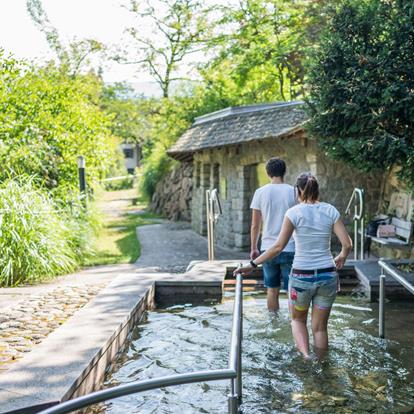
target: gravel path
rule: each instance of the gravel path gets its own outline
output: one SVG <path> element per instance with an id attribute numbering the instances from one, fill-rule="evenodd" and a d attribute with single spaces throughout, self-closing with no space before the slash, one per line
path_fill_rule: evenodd
<path id="1" fill-rule="evenodd" d="M 5 308 L 0 310 L 0 372 L 8 369 L 11 364 L 21 358 L 25 353 L 30 352 L 33 347 L 40 342 L 51 332 L 61 325 L 81 307 L 83 306 L 103 288 L 106 284 L 99 284 L 95 286 L 66 286 L 58 287 L 46 293 L 42 293 L 34 294 L 29 296 L 12 308 Z"/>

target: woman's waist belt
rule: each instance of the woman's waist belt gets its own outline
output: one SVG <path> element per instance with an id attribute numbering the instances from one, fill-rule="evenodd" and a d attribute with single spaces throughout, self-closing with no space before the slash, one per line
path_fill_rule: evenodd
<path id="1" fill-rule="evenodd" d="M 292 273 L 297 274 L 306 274 L 315 275 L 325 273 L 335 272 L 337 268 L 333 267 L 329 267 L 329 268 L 316 269 L 312 270 L 304 270 L 300 269 L 292 268 Z"/>

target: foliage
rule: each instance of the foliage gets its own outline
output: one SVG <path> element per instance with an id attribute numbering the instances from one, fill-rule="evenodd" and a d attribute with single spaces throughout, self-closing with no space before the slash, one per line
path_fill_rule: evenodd
<path id="1" fill-rule="evenodd" d="M 387 170 L 394 166 L 401 167 L 399 174 L 404 181 L 414 188 L 414 63 L 412 57 L 414 53 L 414 9 L 411 1 L 405 0 L 390 1 L 382 0 L 375 0 L 360 2 L 349 0 L 335 14 L 324 38 L 310 77 L 310 95 L 309 102 L 312 119 L 309 126 L 310 132 L 317 136 L 324 149 L 334 157 L 341 159 L 363 170 Z"/>
<path id="2" fill-rule="evenodd" d="M 150 126 L 149 135 L 157 139 L 147 140 L 144 144 L 144 156 L 142 172 L 143 176 L 140 182 L 140 189 L 145 196 L 150 199 L 155 191 L 156 185 L 175 163 L 172 159 L 167 156 L 166 152 L 182 133 L 191 126 L 192 122 L 196 116 L 202 113 L 202 95 L 196 91 L 191 94 L 177 95 L 159 100 L 156 109 L 148 118 L 150 122 Z"/>
<path id="3" fill-rule="evenodd" d="M 107 180 L 104 184 L 104 189 L 107 191 L 115 191 L 120 190 L 129 189 L 133 188 L 134 182 L 135 179 L 133 175 L 129 175 L 127 176 L 123 176 L 126 177 L 118 180 L 108 181 Z"/>
<path id="4" fill-rule="evenodd" d="M 22 283 L 30 283 L 76 269 L 77 261 L 75 252 L 71 245 L 70 237 L 70 229 L 57 211 L 53 202 L 47 195 L 44 190 L 36 189 L 31 179 L 21 179 L 17 181 L 9 179 L 2 183 L 0 191 L 0 249 L 2 253 L 0 257 L 0 286 L 12 286 Z"/>
<path id="5" fill-rule="evenodd" d="M 95 247 L 95 254 L 88 257 L 86 261 L 86 265 L 101 265 L 119 263 L 134 263 L 139 257 L 141 252 L 139 241 L 136 236 L 136 230 L 138 226 L 154 223 L 153 219 L 158 217 L 151 213 L 143 212 L 139 214 L 135 214 L 128 210 L 132 209 L 136 210 L 146 207 L 142 200 L 138 200 L 137 204 L 133 201 L 132 205 L 128 205 L 123 211 L 121 216 L 107 220 L 100 230 Z M 110 201 L 115 197 L 119 200 L 119 193 L 109 192 L 104 194 L 102 202 L 106 203 Z M 125 200 L 128 196 L 127 192 L 123 192 L 121 197 Z"/>
<path id="6" fill-rule="evenodd" d="M 248 104 L 271 101 L 296 99 L 305 95 L 304 85 L 306 77 L 309 52 L 318 42 L 321 29 L 326 22 L 325 11 L 334 2 L 301 0 L 293 2 L 284 0 L 241 0 L 238 4 L 228 9 L 220 23 L 229 31 L 221 37 L 218 46 L 219 52 L 216 58 L 209 61 L 201 70 L 210 95 L 219 99 L 226 104 Z"/>
<path id="7" fill-rule="evenodd" d="M 141 143 L 147 138 L 146 134 L 149 126 L 147 116 L 150 113 L 153 100 L 136 96 L 132 88 L 125 83 L 117 83 L 110 85 L 105 85 L 102 90 L 101 100 L 101 106 L 106 112 L 112 116 L 112 120 L 110 126 L 113 135 L 118 136 L 124 143 Z"/>
<path id="8" fill-rule="evenodd" d="M 105 175 L 109 167 L 116 142 L 110 131 L 111 117 L 103 112 L 100 107 L 101 82 L 94 74 L 71 76 L 51 64 L 43 68 L 31 66 L 6 57 L 0 52 L 0 161 L 3 167 L 0 173 L 0 180 L 16 175 L 35 175 L 41 184 L 61 195 L 77 187 L 77 156 L 82 155 L 86 158 L 88 179 L 92 183 Z"/>
<path id="9" fill-rule="evenodd" d="M 131 0 L 129 9 L 138 19 L 137 27 L 131 27 L 127 30 L 134 43 L 133 50 L 126 50 L 123 57 L 118 57 L 118 60 L 131 64 L 136 64 L 148 71 L 161 88 L 164 98 L 169 97 L 171 82 L 182 79 L 177 76 L 178 65 L 183 62 L 186 57 L 204 48 L 210 36 L 212 27 L 208 20 L 209 9 L 204 6 L 202 1 L 196 0 L 145 0 L 141 2 Z M 148 37 L 142 28 L 148 31 L 148 25 L 152 36 Z M 127 55 L 132 53 L 135 57 L 132 61 Z"/>

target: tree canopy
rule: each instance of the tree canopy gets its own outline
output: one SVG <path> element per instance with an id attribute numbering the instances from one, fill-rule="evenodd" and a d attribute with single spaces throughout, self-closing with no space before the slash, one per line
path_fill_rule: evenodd
<path id="1" fill-rule="evenodd" d="M 111 117 L 100 109 L 101 80 L 92 74 L 72 76 L 52 64 L 45 67 L 37 67 L 6 57 L 0 51 L 0 138 L 0 161 L 3 167 L 0 172 L 0 179 L 24 174 L 36 176 L 40 183 L 50 189 L 54 189 L 60 186 L 76 187 L 77 183 L 77 156 L 82 155 L 86 157 L 88 165 L 88 177 L 91 182 L 102 177 L 108 169 L 116 141 L 110 131 Z"/>
<path id="2" fill-rule="evenodd" d="M 412 1 L 406 0 L 387 1 L 383 0 L 374 0 L 360 2 L 349 0 L 342 5 L 334 16 L 324 36 L 310 76 L 309 104 L 311 119 L 309 126 L 310 132 L 317 136 L 324 149 L 331 155 L 364 170 L 375 169 L 385 171 L 399 166 L 399 175 L 410 187 L 414 188 L 414 62 L 414 7 Z"/>

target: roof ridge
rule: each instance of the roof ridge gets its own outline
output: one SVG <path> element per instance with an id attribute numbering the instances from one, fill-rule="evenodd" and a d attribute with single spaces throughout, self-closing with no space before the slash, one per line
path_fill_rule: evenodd
<path id="1" fill-rule="evenodd" d="M 192 126 L 195 126 L 211 121 L 228 117 L 228 116 L 249 114 L 253 112 L 257 112 L 287 107 L 292 106 L 300 106 L 305 103 L 302 101 L 292 101 L 288 102 L 276 102 L 270 103 L 249 105 L 239 106 L 232 106 L 216 111 L 197 117 L 196 117 Z"/>

